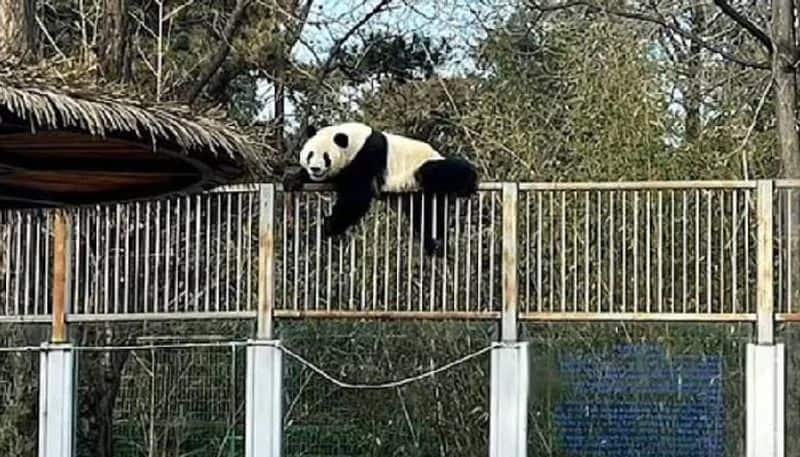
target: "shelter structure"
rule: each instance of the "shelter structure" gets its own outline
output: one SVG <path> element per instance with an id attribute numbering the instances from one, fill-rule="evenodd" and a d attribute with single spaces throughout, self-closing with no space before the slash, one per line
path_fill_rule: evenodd
<path id="1" fill-rule="evenodd" d="M 78 84 L 80 76 L 55 75 L 40 68 L 19 68 L 0 63 L 0 207 L 51 207 L 120 201 L 198 191 L 236 180 L 259 165 L 259 150 L 245 135 L 238 133 L 217 114 L 209 111 L 201 115 L 185 106 L 173 104 L 150 104 L 134 97 L 122 87 L 108 86 L 101 87 L 92 82 Z"/>

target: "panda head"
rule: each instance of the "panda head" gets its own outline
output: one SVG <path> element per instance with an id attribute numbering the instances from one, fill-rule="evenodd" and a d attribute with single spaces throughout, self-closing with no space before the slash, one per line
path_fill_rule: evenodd
<path id="1" fill-rule="evenodd" d="M 300 164 L 307 172 L 312 181 L 322 181 L 334 177 L 352 161 L 363 146 L 372 132 L 369 126 L 359 123 L 343 123 L 322 128 L 318 130 L 310 125 L 306 130 L 306 140 L 300 152 L 299 160 Z"/>

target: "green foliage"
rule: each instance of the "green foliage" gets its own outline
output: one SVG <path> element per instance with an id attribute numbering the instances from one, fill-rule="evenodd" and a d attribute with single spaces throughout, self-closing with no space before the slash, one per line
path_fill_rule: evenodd
<path id="1" fill-rule="evenodd" d="M 401 84 L 413 79 L 427 79 L 433 76 L 437 67 L 444 62 L 450 49 L 444 40 L 437 42 L 428 37 L 415 33 L 409 39 L 404 36 L 385 32 L 373 31 L 363 40 L 363 44 L 347 47 L 340 55 L 338 67 L 354 84 L 366 82 L 372 77 L 386 77 Z"/>

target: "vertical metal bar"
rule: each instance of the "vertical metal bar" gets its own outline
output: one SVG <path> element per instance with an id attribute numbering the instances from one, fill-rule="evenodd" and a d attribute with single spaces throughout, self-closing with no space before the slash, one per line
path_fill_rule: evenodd
<path id="1" fill-rule="evenodd" d="M 639 285 L 639 277 L 638 256 L 639 252 L 638 237 L 639 198 L 639 192 L 634 190 L 633 211 L 633 273 L 631 276 L 633 280 L 633 312 L 639 312 L 639 297 L 638 293 Z"/>
<path id="2" fill-rule="evenodd" d="M 281 263 L 282 285 L 281 287 L 282 303 L 283 308 L 287 306 L 287 298 L 289 294 L 287 279 L 288 265 L 290 259 L 288 247 L 288 228 L 287 228 L 289 219 L 288 214 L 288 208 L 290 205 L 292 195 L 284 191 L 283 193 L 282 216 L 282 247 L 281 254 L 283 259 Z"/>
<path id="3" fill-rule="evenodd" d="M 468 311 L 471 307 L 470 295 L 471 289 L 471 284 L 470 280 L 472 256 L 471 257 L 472 221 L 472 200 L 468 200 L 467 205 L 467 246 L 465 268 L 465 280 L 466 290 L 465 301 L 466 299 L 465 307 Z M 478 259 L 477 291 L 476 289 L 477 303 L 476 310 L 480 305 L 481 289 L 482 285 L 481 281 L 482 259 L 482 223 L 483 193 L 479 192 L 478 197 L 479 201 L 478 224 Z"/>
<path id="4" fill-rule="evenodd" d="M 494 297 L 496 292 L 495 285 L 495 246 L 497 239 L 497 233 L 495 229 L 496 213 L 495 209 L 496 207 L 496 197 L 494 193 L 491 194 L 491 226 L 490 230 L 492 235 L 491 240 L 489 256 L 490 256 L 489 287 L 490 292 L 489 297 L 489 309 L 494 311 Z"/>
<path id="5" fill-rule="evenodd" d="M 595 224 L 596 230 L 597 259 L 596 278 L 596 288 L 597 312 L 601 312 L 602 290 L 602 253 L 603 249 L 602 236 L 602 200 L 600 191 L 597 191 L 597 212 L 596 210 L 597 219 Z"/>
<path id="6" fill-rule="evenodd" d="M 317 194 L 316 205 L 316 214 L 315 219 L 316 233 L 315 242 L 316 246 L 315 251 L 315 284 L 314 309 L 320 309 L 319 297 L 320 281 L 320 258 L 322 253 L 321 248 L 321 230 L 322 222 L 321 213 L 322 199 L 320 194 Z M 309 281 L 307 277 L 305 281 Z"/>
<path id="7" fill-rule="evenodd" d="M 663 191 L 658 190 L 658 208 L 657 229 L 656 233 L 658 238 L 657 243 L 657 305 L 659 313 L 663 312 L 663 292 L 664 288 L 663 275 L 663 238 L 664 234 L 663 225 Z"/>
<path id="8" fill-rule="evenodd" d="M 329 312 L 331 308 L 332 296 L 332 286 L 333 254 L 333 237 L 328 237 L 327 244 L 328 244 L 327 249 L 328 256 L 327 259 L 327 269 L 326 292 L 326 308 Z M 320 219 L 320 223 L 323 221 Z"/>
<path id="9" fill-rule="evenodd" d="M 572 191 L 573 211 L 573 217 L 572 232 L 573 236 L 572 251 L 572 264 L 571 268 L 573 280 L 572 297 L 573 295 L 572 306 L 572 312 L 578 312 L 579 281 L 578 282 L 579 272 L 579 259 L 580 255 L 578 247 L 579 231 L 579 224 L 578 224 L 580 213 L 579 196 L 580 194 L 576 191 Z"/>
<path id="10" fill-rule="evenodd" d="M 123 308 L 124 313 L 129 313 L 129 301 L 130 289 L 133 282 L 130 273 L 131 254 L 130 245 L 130 228 L 133 226 L 136 231 L 135 225 L 131 225 L 130 216 L 132 206 L 128 203 L 125 207 L 124 228 L 125 226 L 124 239 L 124 271 L 123 275 L 124 279 Z"/>
<path id="11" fill-rule="evenodd" d="M 224 284 L 225 300 L 225 311 L 231 311 L 230 301 L 231 295 L 229 288 L 231 283 L 230 278 L 231 269 L 230 264 L 231 257 L 230 250 L 230 244 L 232 239 L 231 235 L 232 201 L 232 194 L 227 192 L 226 207 L 226 221 L 225 228 L 226 226 L 225 245 L 225 280 Z"/>
<path id="12" fill-rule="evenodd" d="M 675 284 L 676 280 L 675 273 L 675 264 L 676 260 L 675 253 L 675 196 L 674 190 L 670 190 L 670 266 L 670 309 L 673 314 L 675 311 Z"/>
<path id="13" fill-rule="evenodd" d="M 243 263 L 242 254 L 242 242 L 243 228 L 242 219 L 243 207 L 242 209 L 243 196 L 240 191 L 237 195 L 237 212 L 236 235 L 236 269 L 235 278 L 236 286 L 235 305 L 236 311 L 241 311 L 242 293 L 242 267 Z"/>
<path id="14" fill-rule="evenodd" d="M 622 298 L 622 311 L 627 313 L 627 281 L 628 277 L 627 264 L 627 223 L 626 212 L 627 204 L 626 199 L 627 191 L 621 191 L 621 206 L 622 234 L 621 236 L 622 240 L 621 244 L 622 258 L 621 292 Z"/>
<path id="15" fill-rule="evenodd" d="M 24 219 L 25 233 L 24 265 L 22 273 L 24 277 L 23 296 L 23 314 L 28 315 L 32 314 L 30 308 L 30 293 L 31 289 L 30 284 L 31 280 L 30 276 L 31 268 L 31 239 L 32 235 L 31 212 L 27 211 Z"/>
<path id="16" fill-rule="evenodd" d="M 121 224 L 121 212 L 122 208 L 121 205 L 115 205 L 116 215 L 115 231 L 116 233 L 115 239 L 114 268 L 114 305 L 113 307 L 115 315 L 119 313 L 119 290 L 121 286 L 120 279 L 120 266 L 119 262 L 120 252 Z"/>
<path id="17" fill-rule="evenodd" d="M 531 260 L 531 237 L 530 206 L 531 194 L 529 190 L 525 195 L 525 248 L 523 253 L 525 257 L 525 276 L 524 280 L 525 284 L 525 301 L 524 299 L 525 306 L 524 308 L 526 312 L 531 312 L 530 292 L 531 276 L 530 272 Z"/>
<path id="18" fill-rule="evenodd" d="M 406 300 L 407 304 L 406 306 L 407 310 L 411 310 L 412 282 L 412 268 L 414 232 L 413 228 L 416 221 L 414 219 L 414 195 L 408 195 L 409 211 L 409 233 L 408 242 L 407 265 L 406 283 L 407 287 Z"/>
<path id="19" fill-rule="evenodd" d="M 447 263 L 448 227 L 448 214 L 449 210 L 448 205 L 448 199 L 447 195 L 444 195 L 442 205 L 443 203 L 443 231 L 442 229 L 443 237 L 442 241 L 443 243 L 442 272 L 442 311 L 447 311 L 447 296 L 446 292 L 447 288 L 447 273 L 448 267 Z"/>
<path id="20" fill-rule="evenodd" d="M 300 235 L 299 232 L 301 222 L 300 215 L 300 197 L 298 193 L 295 193 L 293 198 L 294 212 L 294 216 L 293 220 L 294 224 L 293 249 L 293 269 L 292 274 L 293 292 L 292 296 L 293 300 L 293 310 L 298 311 L 299 289 L 300 278 L 298 278 L 299 272 L 299 257 L 300 243 L 299 239 Z"/>
<path id="21" fill-rule="evenodd" d="M 33 297 L 34 301 L 33 306 L 33 314 L 40 314 L 41 312 L 39 306 L 40 293 L 39 289 L 40 283 L 40 265 L 41 251 L 40 253 L 41 245 L 41 230 L 40 215 L 37 214 L 37 220 L 34 229 L 35 229 L 34 250 L 34 276 L 33 285 L 34 293 Z"/>
<path id="22" fill-rule="evenodd" d="M 395 308 L 398 312 L 401 310 L 400 293 L 401 283 L 400 279 L 401 275 L 401 261 L 402 239 L 401 227 L 402 213 L 402 196 L 399 195 L 394 197 L 397 205 L 396 214 L 396 244 L 395 248 L 396 256 L 395 274 L 396 272 L 395 291 Z"/>
<path id="23" fill-rule="evenodd" d="M 695 269 L 695 311 L 699 312 L 701 307 L 700 298 L 700 260 L 701 256 L 700 245 L 700 227 L 701 221 L 700 216 L 701 202 L 699 189 L 695 189 L 695 194 Z"/>
<path id="24" fill-rule="evenodd" d="M 165 219 L 165 239 L 164 278 L 163 311 L 166 312 L 170 312 L 170 302 L 169 304 L 171 287 L 170 274 L 171 268 L 170 264 L 171 258 L 171 247 L 172 243 L 171 236 L 173 225 L 171 222 L 172 209 L 171 200 L 166 200 Z"/>
<path id="25" fill-rule="evenodd" d="M 549 222 L 548 226 L 549 230 L 549 255 L 550 261 L 548 271 L 548 287 L 549 291 L 548 304 L 549 304 L 548 309 L 553 312 L 556 308 L 555 297 L 555 288 L 554 279 L 557 269 L 556 265 L 555 242 L 555 233 L 557 224 L 554 206 L 554 191 L 548 192 L 549 198 L 549 206 L 548 208 Z"/>
<path id="26" fill-rule="evenodd" d="M 724 271 L 725 263 L 724 249 L 725 219 L 725 214 L 724 207 L 725 201 L 724 197 L 725 195 L 724 191 L 719 191 L 719 272 L 719 312 L 723 313 L 725 310 L 724 300 L 725 296 L 724 279 L 725 269 Z"/>
<path id="27" fill-rule="evenodd" d="M 389 249 L 390 241 L 389 237 L 390 233 L 390 214 L 389 214 L 391 203 L 391 197 L 387 197 L 384 216 L 385 229 L 384 234 L 384 295 L 383 299 L 384 305 L 384 311 L 388 311 L 389 297 Z"/>
<path id="28" fill-rule="evenodd" d="M 144 286 L 142 294 L 143 302 L 141 307 L 142 311 L 147 312 L 147 305 L 150 300 L 149 292 L 150 278 L 150 234 L 151 230 L 150 223 L 150 212 L 151 203 L 143 203 L 145 206 L 145 218 L 144 233 L 145 237 L 144 244 L 143 260 L 144 264 Z M 88 251 L 89 239 L 87 236 L 87 249 Z M 88 264 L 88 256 L 87 258 L 87 266 Z"/>
<path id="29" fill-rule="evenodd" d="M 759 344 L 774 344 L 774 338 L 773 265 L 773 182 L 768 180 L 760 180 L 757 184 L 757 267 L 758 271 L 757 280 L 757 336 Z"/>
<path id="30" fill-rule="evenodd" d="M 732 279 L 731 300 L 733 313 L 738 313 L 737 287 L 738 283 L 737 270 L 738 256 L 737 258 L 738 232 L 738 191 L 734 190 L 732 193 L 732 211 L 733 215 L 732 222 L 732 255 L 731 259 Z"/>
<path id="31" fill-rule="evenodd" d="M 562 312 L 566 312 L 566 300 L 567 296 L 566 281 L 566 258 L 567 254 L 566 241 L 566 191 L 561 191 L 560 226 L 560 230 L 561 252 L 559 253 L 560 261 L 560 299 Z"/>
<path id="32" fill-rule="evenodd" d="M 585 280 L 584 287 L 584 311 L 588 313 L 590 306 L 590 288 L 591 280 L 589 268 L 590 262 L 590 226 L 589 222 L 590 216 L 590 196 L 587 190 L 584 195 L 584 233 L 585 237 L 584 244 L 584 276 Z"/>
<path id="33" fill-rule="evenodd" d="M 614 221 L 614 200 L 615 192 L 611 191 L 609 194 L 609 244 L 608 242 L 609 250 L 609 268 L 608 272 L 609 286 L 608 290 L 609 304 L 608 312 L 614 312 L 614 294 L 615 290 L 614 286 L 615 268 L 615 260 L 614 251 L 615 247 L 614 242 L 614 232 L 615 228 Z"/>
<path id="34" fill-rule="evenodd" d="M 205 300 L 204 301 L 204 308 L 207 313 L 210 309 L 210 300 L 212 284 L 211 281 L 211 273 L 212 267 L 211 258 L 211 239 L 212 227 L 211 223 L 213 215 L 212 210 L 212 195 L 208 195 L 206 199 L 206 219 L 205 246 L 205 263 L 204 268 L 205 272 L 204 289 Z M 218 261 L 213 263 L 218 265 Z"/>
<path id="35" fill-rule="evenodd" d="M 712 211 L 712 192 L 707 190 L 707 203 L 706 207 L 707 211 L 706 217 L 707 223 L 706 246 L 707 244 L 706 275 L 706 286 L 707 308 L 708 313 L 712 313 L 712 290 L 713 286 L 712 277 Z"/>
<path id="36" fill-rule="evenodd" d="M 191 296 L 190 273 L 192 260 L 192 256 L 197 259 L 199 251 L 199 244 L 191 245 L 191 198 L 187 195 L 184 200 L 184 269 L 184 283 L 183 287 L 184 301 L 184 310 L 187 312 L 191 310 Z"/>
<path id="37" fill-rule="evenodd" d="M 259 339 L 273 339 L 273 312 L 275 296 L 274 289 L 274 215 L 275 188 L 274 184 L 260 184 L 259 189 L 259 229 L 258 280 L 258 304 L 257 335 Z"/>
<path id="38" fill-rule="evenodd" d="M 645 232 L 645 289 L 646 293 L 645 302 L 646 312 L 651 312 L 651 297 L 652 293 L 651 282 L 651 258 L 652 254 L 651 249 L 651 232 L 652 228 L 651 213 L 651 192 L 647 190 L 646 195 Z"/>
<path id="39" fill-rule="evenodd" d="M 536 250 L 537 254 L 536 262 L 537 274 L 536 284 L 537 300 L 537 312 L 542 312 L 543 308 L 542 285 L 542 269 L 543 265 L 542 246 L 542 240 L 543 218 L 542 214 L 543 200 L 541 191 L 536 191 L 537 199 L 537 246 Z"/>
<path id="40" fill-rule="evenodd" d="M 155 202 L 156 209 L 155 216 L 155 251 L 154 258 L 155 262 L 154 269 L 153 293 L 152 302 L 152 312 L 159 312 L 158 308 L 159 298 L 158 294 L 161 284 L 159 280 L 160 276 L 160 269 L 159 271 L 161 256 L 161 232 L 162 234 L 161 225 L 161 200 Z"/>
<path id="41" fill-rule="evenodd" d="M 423 302 L 423 298 L 424 282 L 423 278 L 424 266 L 423 247 L 424 241 L 426 235 L 425 230 L 425 204 L 426 196 L 422 194 L 420 205 L 420 222 L 421 232 L 419 247 L 420 270 L 419 275 L 419 287 L 418 310 L 422 312 Z"/>
<path id="42" fill-rule="evenodd" d="M 687 251 L 688 247 L 687 242 L 687 223 L 688 217 L 687 213 L 688 201 L 688 191 L 682 191 L 683 198 L 682 213 L 682 312 L 687 313 L 687 302 L 689 293 L 688 288 L 688 272 Z"/>
<path id="43" fill-rule="evenodd" d="M 747 312 L 751 312 L 750 301 L 750 223 L 752 214 L 751 211 L 751 207 L 752 191 L 747 190 L 744 199 L 745 208 L 744 209 L 745 216 L 744 229 L 744 264 L 745 276 L 744 280 L 745 296 L 745 308 Z"/>
<path id="44" fill-rule="evenodd" d="M 503 250 L 502 254 L 503 296 L 503 307 L 501 331 L 501 337 L 503 342 L 513 342 L 517 340 L 518 282 L 517 271 L 518 257 L 517 259 L 518 236 L 517 218 L 518 214 L 518 189 L 516 183 L 503 183 L 503 209 L 502 213 L 503 225 Z"/>
<path id="45" fill-rule="evenodd" d="M 454 252 L 453 297 L 453 310 L 458 312 L 459 305 L 458 307 L 459 289 L 458 285 L 459 273 L 459 258 L 461 241 L 460 230 L 461 225 L 460 206 L 460 201 L 457 197 L 455 200 L 455 229 Z"/>
<path id="46" fill-rule="evenodd" d="M 303 286 L 303 298 L 302 309 L 305 310 L 310 309 L 309 302 L 309 294 L 308 290 L 309 286 L 309 267 L 310 261 L 309 256 L 311 224 L 310 207 L 310 194 L 305 192 L 305 201 L 304 205 L 305 213 L 305 228 L 304 232 L 305 236 L 304 245 L 304 252 L 303 259 L 304 271 L 302 280 Z"/>
<path id="47" fill-rule="evenodd" d="M 373 230 L 373 238 L 372 245 L 373 249 L 372 256 L 372 273 L 371 277 L 372 283 L 372 309 L 375 310 L 377 306 L 378 292 L 377 294 L 378 284 L 378 272 L 377 268 L 378 262 L 378 246 L 380 242 L 379 233 L 379 227 L 380 217 L 376 216 L 374 217 Z"/>
<path id="48" fill-rule="evenodd" d="M 436 287 L 435 283 L 436 277 L 436 261 L 432 258 L 430 263 L 431 267 L 430 297 L 429 304 L 431 313 L 435 308 L 435 293 Z M 432 195 L 431 212 L 431 217 L 432 237 L 436 236 L 438 229 L 437 225 L 438 221 L 438 198 L 436 194 Z M 443 241 L 437 239 L 437 243 Z"/>
<path id="49" fill-rule="evenodd" d="M 786 263 L 787 277 L 787 292 L 786 296 L 787 306 L 787 313 L 793 313 L 793 304 L 792 302 L 794 294 L 792 265 L 796 262 L 793 262 L 793 256 L 792 247 L 793 245 L 792 238 L 798 235 L 794 233 L 792 225 L 793 218 L 792 197 L 794 194 L 791 189 L 786 189 L 783 193 L 786 199 L 786 227 L 785 236 L 787 240 L 787 259 Z"/>

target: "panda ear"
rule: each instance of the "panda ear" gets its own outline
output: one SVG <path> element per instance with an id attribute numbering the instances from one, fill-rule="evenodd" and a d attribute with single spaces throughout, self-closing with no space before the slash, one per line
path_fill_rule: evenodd
<path id="1" fill-rule="evenodd" d="M 349 140 L 348 136 L 346 134 L 342 133 L 337 133 L 334 137 L 333 139 L 335 144 L 339 146 L 341 148 L 345 148 L 348 146 Z"/>
<path id="2" fill-rule="evenodd" d="M 310 138 L 314 136 L 317 132 L 317 128 L 313 125 L 308 125 L 306 128 L 305 134 L 307 138 Z"/>

